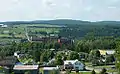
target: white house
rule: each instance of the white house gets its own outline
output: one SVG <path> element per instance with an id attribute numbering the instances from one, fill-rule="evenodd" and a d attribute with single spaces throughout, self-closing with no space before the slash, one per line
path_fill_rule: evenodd
<path id="1" fill-rule="evenodd" d="M 68 60 L 64 61 L 64 69 L 70 69 L 68 68 L 72 69 L 71 68 L 74 70 L 84 70 L 85 68 L 84 64 L 77 60 Z"/>

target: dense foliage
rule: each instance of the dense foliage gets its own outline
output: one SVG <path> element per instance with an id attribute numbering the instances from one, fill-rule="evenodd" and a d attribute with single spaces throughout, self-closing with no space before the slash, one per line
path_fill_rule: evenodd
<path id="1" fill-rule="evenodd" d="M 65 24 L 63 25 L 67 27 L 65 27 L 59 28 L 58 36 L 64 37 L 66 38 L 76 40 L 72 43 L 74 44 L 61 44 L 56 41 L 38 42 L 27 42 L 29 41 L 23 42 L 25 41 L 17 42 L 11 41 L 9 45 L 1 46 L 0 47 L 0 58 L 4 58 L 6 56 L 11 56 L 15 53 L 13 52 L 19 51 L 25 54 L 26 54 L 30 55 L 25 58 L 29 58 L 32 59 L 36 62 L 42 63 L 49 62 L 50 60 L 55 58 L 54 64 L 58 65 L 62 65 L 63 64 L 63 60 L 73 60 L 77 59 L 80 60 L 84 60 L 82 59 L 83 57 L 85 61 L 91 61 L 91 59 L 93 63 L 98 63 L 97 60 L 99 60 L 101 58 L 100 53 L 96 50 L 101 49 L 106 49 L 110 50 L 112 49 L 116 49 L 116 43 L 119 39 L 120 33 L 120 25 L 112 25 L 106 24 L 102 25 L 102 24 L 97 25 L 96 23 L 92 24 L 89 22 L 88 21 L 85 25 L 81 24 L 71 24 L 67 25 Z M 35 29 L 35 32 L 29 32 L 29 34 L 37 36 L 38 35 L 43 35 L 47 36 L 48 33 L 47 32 L 45 28 L 44 30 L 44 31 L 40 31 L 38 27 L 36 31 Z M 109 56 L 108 58 L 107 56 L 108 61 L 106 62 L 110 62 L 114 60 L 113 57 L 114 56 Z M 58 51 L 63 51 L 65 52 L 70 51 L 66 56 L 66 53 L 61 53 Z M 49 50 L 51 49 L 56 49 L 53 51 Z M 24 29 L 21 31 L 23 31 L 22 34 L 24 33 Z M 56 32 L 52 32 L 53 34 L 55 33 L 56 35 Z M 91 56 L 91 58 L 88 58 L 88 56 Z M 10 34 L 11 35 L 14 33 Z M 90 51 L 92 50 L 93 52 Z M 52 27 L 51 29 L 53 29 Z M 24 38 L 23 39 L 24 41 Z M 68 51 L 65 51 L 66 50 Z"/>

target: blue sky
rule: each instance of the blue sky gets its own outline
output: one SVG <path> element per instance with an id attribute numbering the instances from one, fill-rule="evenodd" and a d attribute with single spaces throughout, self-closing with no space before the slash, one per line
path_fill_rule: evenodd
<path id="1" fill-rule="evenodd" d="M 112 20 L 116 21 L 120 20 L 120 0 L 0 0 L 0 21 L 6 21 L 23 20 L 39 20 L 56 19 L 73 19 L 84 20 L 95 21 L 108 20 Z"/>

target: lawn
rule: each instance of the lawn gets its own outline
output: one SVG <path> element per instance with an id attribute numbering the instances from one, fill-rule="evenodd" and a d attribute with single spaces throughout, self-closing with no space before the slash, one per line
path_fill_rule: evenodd
<path id="1" fill-rule="evenodd" d="M 105 65 L 101 66 L 88 66 L 96 69 L 99 68 L 110 68 L 115 66 L 113 65 Z"/>
<path id="2" fill-rule="evenodd" d="M 18 33 L 25 34 L 25 29 L 27 29 L 27 32 L 41 32 L 54 33 L 59 33 L 59 29 L 57 28 L 41 28 L 29 27 L 29 28 L 26 26 L 38 26 L 51 27 L 61 27 L 57 25 L 53 25 L 41 24 L 22 24 L 20 25 L 14 25 L 12 29 L 11 28 L 11 32 L 14 32 L 18 34 Z"/>
<path id="3" fill-rule="evenodd" d="M 48 33 L 57 32 L 58 34 L 59 30 L 60 29 L 53 28 L 27 28 L 29 33 L 29 31 L 34 32 L 46 32 Z"/>
<path id="4" fill-rule="evenodd" d="M 117 71 L 116 69 L 109 69 L 111 70 L 107 70 L 107 72 L 112 72 L 110 73 L 114 72 L 118 72 Z"/>
<path id="5" fill-rule="evenodd" d="M 8 34 L 0 34 L 0 37 L 12 37 Z"/>

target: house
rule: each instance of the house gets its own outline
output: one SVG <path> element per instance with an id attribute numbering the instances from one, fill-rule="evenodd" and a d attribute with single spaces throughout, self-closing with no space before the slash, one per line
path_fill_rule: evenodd
<path id="1" fill-rule="evenodd" d="M 36 42 L 47 42 L 49 39 L 46 37 L 31 37 L 31 41 Z"/>
<path id="2" fill-rule="evenodd" d="M 100 54 L 104 56 L 109 55 L 113 55 L 115 52 L 115 50 L 99 50 Z"/>
<path id="3" fill-rule="evenodd" d="M 62 37 L 58 39 L 58 43 L 67 44 L 73 44 L 74 40 L 68 38 Z"/>
<path id="4" fill-rule="evenodd" d="M 68 69 L 77 70 L 84 70 L 85 68 L 84 64 L 77 60 L 67 60 L 65 61 L 64 62 L 64 69 Z"/>
<path id="5" fill-rule="evenodd" d="M 15 65 L 13 68 L 14 74 L 23 74 L 28 71 L 31 73 L 29 74 L 38 74 L 39 72 L 39 66 L 37 65 Z"/>
<path id="6" fill-rule="evenodd" d="M 58 37 L 58 34 L 50 34 L 50 37 Z"/>
<path id="7" fill-rule="evenodd" d="M 12 71 L 12 67 L 16 64 L 14 63 L 18 62 L 17 58 L 13 56 L 7 56 L 9 57 L 4 57 L 4 59 L 0 59 L 0 68 L 1 66 L 0 70 L 1 68 L 0 73 L 4 72 L 2 73 L 5 74 L 3 73 L 8 74 Z"/>
<path id="8" fill-rule="evenodd" d="M 25 55 L 28 55 L 20 52 L 21 51 L 16 51 L 15 53 L 14 51 L 14 56 L 18 58 L 25 57 Z"/>
<path id="9" fill-rule="evenodd" d="M 115 50 L 99 50 L 100 54 L 102 57 L 100 60 L 101 61 L 104 63 L 106 63 L 107 61 L 107 64 L 115 64 L 115 58 L 114 53 L 115 55 Z M 109 58 L 110 58 L 110 59 L 109 60 Z M 108 62 L 108 61 L 109 61 L 110 62 Z"/>
<path id="10" fill-rule="evenodd" d="M 58 67 L 44 67 L 43 70 L 43 74 L 60 74 L 60 71 Z"/>
<path id="11" fill-rule="evenodd" d="M 14 66 L 16 62 L 18 62 L 17 58 L 13 56 L 8 56 L 10 57 L 4 57 L 4 59 L 0 59 L 0 66 L 5 66 L 10 67 Z"/>

